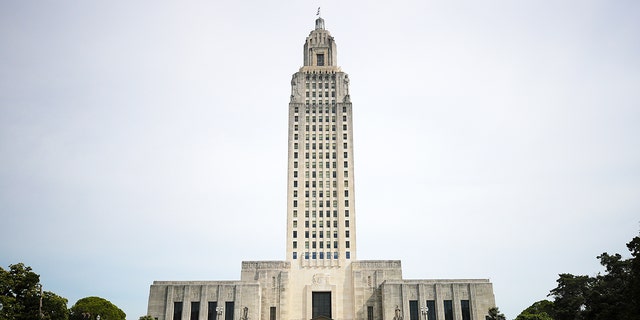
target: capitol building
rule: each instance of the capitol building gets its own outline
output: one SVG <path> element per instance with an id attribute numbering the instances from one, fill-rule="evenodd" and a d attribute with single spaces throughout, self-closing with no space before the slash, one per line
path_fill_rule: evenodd
<path id="1" fill-rule="evenodd" d="M 325 21 L 319 17 L 304 44 L 303 65 L 292 77 L 290 99 L 288 110 L 287 234 L 285 261 L 242 261 L 240 280 L 234 281 L 154 281 L 149 290 L 148 314 L 158 320 L 298 320 L 323 319 L 356 320 L 484 320 L 495 301 L 491 282 L 486 279 L 403 279 L 400 260 L 357 260 L 357 216 L 355 194 L 352 120 L 354 115 L 349 90 L 349 76 L 337 65 L 337 47 L 334 38 L 325 27 Z"/>

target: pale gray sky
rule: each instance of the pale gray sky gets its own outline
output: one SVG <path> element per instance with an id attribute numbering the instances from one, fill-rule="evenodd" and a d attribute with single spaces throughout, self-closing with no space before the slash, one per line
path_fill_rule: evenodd
<path id="1" fill-rule="evenodd" d="M 303 41 L 313 27 L 318 5 L 338 46 L 338 64 L 350 75 L 354 117 L 359 259 L 402 259 L 405 278 L 491 278 L 498 306 L 511 318 L 554 288 L 558 273 L 594 274 L 601 269 L 595 256 L 605 251 L 627 254 L 625 245 L 640 229 L 640 1 L 391 1 L 375 4 L 368 1 L 76 1 L 0 1 L 0 266 L 24 261 L 40 274 L 45 288 L 69 299 L 69 307 L 79 298 L 95 295 L 110 299 L 133 319 L 145 314 L 149 287 L 153 280 L 210 280 L 239 279 L 242 260 L 280 260 L 285 258 L 287 114 L 291 76 L 301 66 Z"/>

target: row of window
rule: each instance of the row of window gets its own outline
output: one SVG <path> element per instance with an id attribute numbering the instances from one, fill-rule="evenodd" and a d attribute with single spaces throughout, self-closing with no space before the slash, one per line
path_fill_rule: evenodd
<path id="1" fill-rule="evenodd" d="M 331 136 L 328 134 L 324 135 L 320 133 L 316 138 L 316 134 L 308 135 L 310 134 L 305 135 L 305 140 L 308 141 L 310 140 L 317 141 L 317 140 L 322 141 L 324 137 L 325 142 L 330 140 L 331 137 L 332 142 L 333 141 L 336 141 L 336 134 L 332 134 Z M 296 134 L 294 134 L 294 141 L 298 141 L 299 136 L 296 132 Z M 343 141 L 343 148 L 347 149 L 347 143 Z"/>
<path id="2" fill-rule="evenodd" d="M 334 170 L 330 171 L 328 170 L 326 171 L 311 171 L 311 177 L 309 177 L 309 171 L 305 171 L 304 173 L 304 177 L 307 178 L 338 178 L 338 172 Z M 298 178 L 298 171 L 297 170 L 293 171 L 293 178 Z M 344 171 L 344 178 L 348 178 L 349 176 L 349 171 Z M 309 180 L 305 181 L 305 187 L 309 189 Z M 298 187 L 297 181 L 294 180 L 294 187 Z M 344 162 L 345 168 L 348 165 L 346 161 Z M 317 187 L 314 183 L 313 188 Z"/>
<path id="3" fill-rule="evenodd" d="M 305 178 L 337 178 L 337 171 L 335 170 L 331 171 L 327 170 L 326 172 L 324 171 L 304 171 L 305 173 Z M 293 172 L 293 178 L 298 178 L 298 171 L 296 170 L 294 171 Z M 347 167 L 347 162 L 344 162 L 345 168 Z M 326 175 L 324 174 L 322 173 L 326 173 Z M 348 178 L 348 173 L 347 176 Z"/>
<path id="4" fill-rule="evenodd" d="M 324 211 L 320 210 L 318 211 L 318 215 L 321 219 L 322 218 L 324 213 L 325 214 L 328 219 L 331 215 L 331 211 L 329 210 Z M 311 216 L 312 218 L 316 218 L 317 217 L 316 212 L 316 210 L 312 210 L 311 212 Z M 310 216 L 310 211 L 306 209 L 305 214 L 305 218 L 309 218 Z M 296 218 L 298 217 L 298 212 L 297 210 L 293 210 L 293 217 Z M 348 209 L 345 209 L 345 217 L 348 218 L 350 214 Z M 333 210 L 333 217 L 337 219 L 337 210 Z"/>
<path id="5" fill-rule="evenodd" d="M 309 142 L 305 143 L 305 150 L 310 150 L 310 149 L 314 150 L 318 149 L 322 150 L 323 148 L 323 144 L 325 149 L 329 150 L 329 143 L 318 143 L 312 142 L 314 143 L 307 143 Z M 294 150 L 298 150 L 299 148 L 299 143 L 295 142 L 294 145 Z M 336 148 L 336 144 L 335 142 L 331 144 L 333 150 L 337 149 Z M 348 153 L 346 152 L 345 151 L 343 155 L 345 159 L 346 158 L 348 157 Z M 333 152 L 332 158 L 336 160 L 336 154 L 337 153 Z"/>
<path id="6" fill-rule="evenodd" d="M 326 259 L 330 260 L 332 259 L 336 260 L 339 259 L 339 253 L 337 252 L 326 252 L 326 256 L 324 252 L 304 252 L 304 258 L 305 260 L 312 259 Z M 350 252 L 349 251 L 345 252 L 345 259 L 350 259 Z M 297 252 L 293 252 L 293 259 L 297 259 L 298 258 L 298 254 Z"/>
<path id="7" fill-rule="evenodd" d="M 326 73 L 318 73 L 320 74 L 312 73 L 313 74 L 308 73 L 304 76 L 307 81 L 312 80 L 336 80 L 336 76 L 335 73 L 330 73 L 332 74 Z"/>
<path id="8" fill-rule="evenodd" d="M 322 198 L 325 194 L 329 197 L 330 193 L 327 189 L 326 193 L 321 190 L 317 191 L 312 189 L 311 194 L 308 189 L 305 192 L 305 197 L 311 197 L 315 198 L 317 197 Z M 337 197 L 337 190 L 333 190 L 331 194 L 332 197 Z M 293 193 L 293 197 L 298 197 L 298 190 L 294 190 Z M 349 196 L 349 190 L 344 190 L 344 196 L 347 197 Z M 346 170 L 345 173 L 346 175 Z"/>
<path id="9" fill-rule="evenodd" d="M 326 153 L 320 152 L 315 152 L 315 151 L 311 153 L 311 157 L 313 160 L 322 159 L 336 159 L 337 157 L 337 153 L 335 152 L 324 152 Z M 294 151 L 293 158 L 295 159 L 299 159 L 299 153 L 298 151 Z M 310 154 L 309 152 L 305 152 L 305 159 L 310 159 Z M 336 146 L 334 142 L 331 149 L 336 150 Z M 343 155 L 344 159 L 348 157 L 348 154 L 345 152 Z M 297 160 L 294 160 L 294 168 L 297 168 L 297 163 L 296 165 Z M 318 144 L 319 149 L 322 149 L 322 143 Z M 349 165 L 345 163 L 345 168 Z M 326 148 L 328 151 L 328 142 Z M 297 146 L 297 142 L 296 145 L 296 150 L 298 149 Z M 314 145 L 314 151 L 315 149 L 315 143 Z"/>
<path id="10" fill-rule="evenodd" d="M 310 93 L 311 95 L 311 97 L 316 98 L 316 92 L 318 97 L 320 98 L 323 97 L 323 92 L 319 91 L 321 92 L 311 91 L 313 92 L 306 91 L 306 94 L 305 94 L 307 98 L 310 97 Z M 329 91 L 325 91 L 324 93 L 324 97 L 329 97 Z M 331 91 L 331 97 L 335 98 L 335 91 Z"/>
<path id="11" fill-rule="evenodd" d="M 317 82 L 306 82 L 305 84 L 305 88 L 308 89 L 322 89 L 324 88 L 325 90 L 331 88 L 331 89 L 335 89 L 335 82 L 323 82 L 325 83 L 320 82 L 316 83 Z"/>
<path id="12" fill-rule="evenodd" d="M 325 242 L 319 241 L 321 242 L 312 241 L 311 244 L 311 248 L 314 249 L 318 248 L 323 249 L 325 245 Z M 292 245 L 294 250 L 298 248 L 297 243 L 297 241 L 293 241 Z M 336 249 L 338 248 L 338 241 L 333 241 L 333 248 Z M 331 241 L 327 241 L 326 243 L 326 247 L 327 249 L 331 248 Z M 309 241 L 305 241 L 305 249 L 309 249 L 309 245 L 310 243 Z M 350 248 L 350 241 L 346 241 L 345 244 L 345 248 Z"/>
<path id="13" fill-rule="evenodd" d="M 336 121 L 336 117 L 335 115 L 331 116 L 331 118 L 327 115 L 323 117 L 322 115 L 315 117 L 317 116 L 311 116 L 307 115 L 306 117 L 305 115 L 305 121 L 308 122 L 325 122 L 329 123 L 330 122 L 335 123 Z M 297 114 L 295 115 L 294 116 L 294 122 L 298 122 L 302 120 L 301 119 Z M 343 116 L 343 121 L 347 121 L 346 115 Z"/>
<path id="14" fill-rule="evenodd" d="M 328 188 L 329 186 L 329 181 L 326 181 L 326 183 L 323 183 L 323 181 L 317 181 L 317 184 L 315 180 L 311 182 L 311 186 L 313 189 L 317 187 L 322 188 L 324 184 Z M 293 183 L 293 187 L 296 188 L 298 187 L 298 181 L 294 179 Z M 332 180 L 332 187 L 336 188 L 337 186 L 337 182 L 336 180 Z M 309 188 L 310 187 L 309 180 L 305 181 L 305 188 Z M 348 187 L 348 180 L 344 180 L 344 187 Z"/>
<path id="15" fill-rule="evenodd" d="M 423 320 L 420 315 L 421 312 L 419 304 L 417 300 L 409 300 L 409 320 Z M 460 312 L 460 317 L 457 319 L 467 320 L 471 320 L 470 301 L 468 300 L 460 300 L 460 310 L 455 312 L 457 313 Z M 442 306 L 445 320 L 453 320 L 454 316 L 453 301 L 451 300 L 443 300 Z M 436 320 L 436 300 L 426 300 L 426 320 Z M 369 320 L 373 317 L 368 317 Z"/>
<path id="16" fill-rule="evenodd" d="M 331 221 L 327 220 L 325 225 L 324 220 L 312 220 L 311 223 L 311 228 L 315 228 L 317 227 L 322 228 L 326 226 L 327 228 L 331 227 L 330 222 Z M 304 223 L 305 221 L 304 227 L 309 229 L 310 225 L 310 224 L 309 220 L 305 220 Z M 293 228 L 297 228 L 298 226 L 297 220 L 293 220 Z M 335 228 L 339 227 L 337 225 L 338 220 L 333 220 L 333 227 Z M 350 225 L 349 220 L 345 220 L 345 227 L 349 227 Z"/>
<path id="17" fill-rule="evenodd" d="M 311 238 L 324 238 L 325 233 L 322 231 L 305 231 L 305 239 L 309 239 L 309 237 L 311 233 Z M 293 230 L 293 238 L 296 239 L 298 238 L 298 232 L 297 230 Z M 345 230 L 345 237 L 348 238 L 350 237 L 350 230 Z M 338 238 L 338 232 L 334 230 L 333 234 L 333 238 Z M 331 234 L 328 230 L 326 233 L 327 238 L 331 238 Z"/>
<path id="18" fill-rule="evenodd" d="M 317 108 L 313 107 L 305 106 L 305 113 L 309 114 L 310 113 L 323 113 L 323 108 Z M 327 107 L 324 108 L 325 113 L 329 113 L 331 110 L 331 113 L 335 114 L 336 110 L 335 106 L 331 107 L 331 108 L 327 106 Z M 295 106 L 297 107 L 294 107 L 294 113 L 299 113 L 299 107 Z M 343 105 L 342 112 L 347 112 L 347 107 Z"/>
<path id="19" fill-rule="evenodd" d="M 324 204 L 325 202 L 321 200 L 315 201 L 317 200 L 305 200 L 304 207 L 307 208 L 325 207 Z M 338 201 L 336 200 L 330 201 L 332 200 L 326 200 L 326 207 L 331 207 L 329 206 L 336 208 L 338 207 Z M 296 208 L 298 207 L 298 200 L 293 200 L 293 207 Z M 345 207 L 349 207 L 349 200 L 345 198 L 344 203 Z"/>
<path id="20" fill-rule="evenodd" d="M 324 125 L 307 125 L 309 124 L 305 125 L 305 131 L 307 132 L 312 131 L 316 131 L 320 132 L 325 131 L 330 131 L 329 125 L 328 124 L 323 126 Z M 299 131 L 299 125 L 295 123 L 294 127 L 294 131 L 297 132 Z M 336 127 L 335 125 L 331 125 L 331 131 L 336 131 Z M 343 139 L 347 139 L 346 133 L 344 134 L 343 135 Z M 345 128 L 346 131 L 346 127 L 342 127 Z"/>
<path id="21" fill-rule="evenodd" d="M 222 306 L 218 307 L 218 301 L 212 302 L 207 302 L 207 320 L 234 320 L 234 302 L 225 302 L 223 308 Z M 200 301 L 195 301 L 190 304 L 190 309 L 189 320 L 199 320 L 200 306 Z M 182 320 L 183 306 L 183 302 L 174 302 L 173 315 L 173 320 Z M 224 317 L 218 317 L 218 313 L 224 314 Z"/>

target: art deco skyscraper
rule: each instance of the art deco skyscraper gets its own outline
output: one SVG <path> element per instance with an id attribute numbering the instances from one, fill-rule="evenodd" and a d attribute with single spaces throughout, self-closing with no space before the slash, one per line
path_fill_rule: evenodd
<path id="1" fill-rule="evenodd" d="M 243 261 L 240 280 L 228 281 L 154 281 L 150 288 L 148 314 L 159 320 L 329 320 L 380 320 L 389 319 L 402 320 L 483 320 L 491 306 L 495 306 L 492 284 L 486 279 L 408 279 L 403 279 L 400 260 L 357 260 L 356 255 L 352 107 L 349 94 L 349 78 L 337 65 L 337 50 L 335 40 L 325 28 L 323 18 L 318 18 L 304 45 L 302 67 L 292 76 L 288 131 L 287 241 L 286 261 Z M 416 239 L 416 246 L 423 244 Z"/>
<path id="2" fill-rule="evenodd" d="M 317 18 L 315 28 L 305 40 L 303 55 L 304 65 L 293 75 L 291 83 L 291 99 L 289 105 L 289 140 L 288 151 L 287 260 L 292 262 L 292 266 L 313 267 L 344 266 L 356 258 L 356 244 L 354 194 L 352 114 L 352 106 L 349 95 L 349 78 L 337 65 L 337 50 L 335 40 L 325 28 L 323 18 Z"/>

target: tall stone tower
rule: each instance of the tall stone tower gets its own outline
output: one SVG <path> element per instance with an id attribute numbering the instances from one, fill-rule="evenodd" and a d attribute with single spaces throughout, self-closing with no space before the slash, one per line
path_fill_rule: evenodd
<path id="1" fill-rule="evenodd" d="M 356 260 L 356 220 L 354 194 L 354 170 L 352 108 L 349 92 L 349 78 L 337 65 L 337 47 L 322 18 L 316 18 L 314 29 L 306 39 L 303 51 L 303 66 L 292 76 L 288 118 L 287 240 L 285 261 L 242 261 L 241 280 L 233 281 L 154 281 L 150 288 L 148 314 L 159 320 L 327 320 L 483 320 L 489 308 L 495 305 L 492 285 L 487 279 L 403 280 L 400 260 Z"/>
<path id="2" fill-rule="evenodd" d="M 287 259 L 293 266 L 305 268 L 318 267 L 345 267 L 356 255 L 355 211 L 353 173 L 352 107 L 349 96 L 349 78 L 337 65 L 337 53 L 335 40 L 324 27 L 324 20 L 318 17 L 315 28 L 306 39 L 303 52 L 304 64 L 291 80 L 292 91 L 289 106 L 289 121 L 287 233 Z"/>

